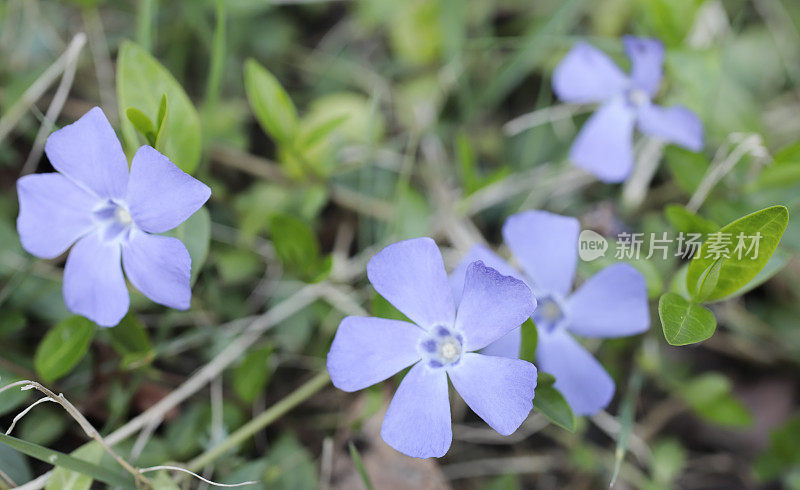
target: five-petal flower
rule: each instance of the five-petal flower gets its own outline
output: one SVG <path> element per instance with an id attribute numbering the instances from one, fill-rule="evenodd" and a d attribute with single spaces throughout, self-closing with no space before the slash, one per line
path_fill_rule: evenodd
<path id="1" fill-rule="evenodd" d="M 540 369 L 555 376 L 555 386 L 564 396 L 577 415 L 591 415 L 604 408 L 611 401 L 615 388 L 613 380 L 595 358 L 571 336 L 570 332 L 588 337 L 616 337 L 638 334 L 648 330 L 650 319 L 646 286 L 643 276 L 631 265 L 623 263 L 608 266 L 586 281 L 570 295 L 577 262 L 579 224 L 577 219 L 537 210 L 532 210 L 509 216 L 503 228 L 504 240 L 524 272 L 520 273 L 499 256 L 484 246 L 474 246 L 451 274 L 451 283 L 456 297 L 461 292 L 464 276 L 471 262 L 479 260 L 503 274 L 516 277 L 528 283 L 538 300 L 538 307 L 532 317 L 537 327 L 538 337 L 536 361 Z M 519 358 L 521 343 L 521 329 L 517 328 L 481 351 L 488 355 Z"/>
<path id="2" fill-rule="evenodd" d="M 512 434 L 526 418 L 532 408 L 537 371 L 533 364 L 517 359 L 487 356 L 474 352 L 488 345 L 518 326 L 534 312 L 535 302 L 530 290 L 522 281 L 504 275 L 478 261 L 464 267 L 461 302 L 456 306 L 439 250 L 431 238 L 417 238 L 389 245 L 371 259 L 367 267 L 368 278 L 376 290 L 414 323 L 370 317 L 346 317 L 340 324 L 327 358 L 327 367 L 334 385 L 345 391 L 357 391 L 384 380 L 408 366 L 412 366 L 396 392 L 383 421 L 381 435 L 390 446 L 412 457 L 440 457 L 447 452 L 452 438 L 447 376 L 469 407 L 501 435 Z"/>
<path id="3" fill-rule="evenodd" d="M 643 133 L 670 143 L 674 143 L 693 151 L 700 151 L 703 146 L 703 125 L 693 112 L 681 105 L 665 108 L 652 103 L 652 99 L 657 93 L 661 79 L 664 54 L 663 44 L 659 40 L 626 36 L 623 40 L 625 51 L 631 62 L 632 68 L 629 76 L 623 73 L 607 55 L 585 42 L 577 43 L 555 69 L 553 76 L 553 90 L 560 100 L 571 103 L 601 103 L 599 110 L 587 121 L 571 147 L 570 158 L 575 164 L 593 174 L 602 181 L 611 183 L 625 181 L 633 167 L 633 131 L 635 124 Z"/>
<path id="4" fill-rule="evenodd" d="M 134 155 L 129 172 L 127 159 L 113 129 L 101 109 L 95 107 L 77 121 L 51 134 L 44 149 L 57 173 L 34 174 L 20 178 L 17 184 L 20 207 L 17 225 L 22 245 L 29 253 L 42 258 L 55 258 L 73 246 L 65 265 L 63 291 L 65 303 L 70 311 L 87 317 L 102 326 L 115 326 L 129 309 L 129 296 L 123 272 L 137 289 L 153 301 L 177 309 L 188 309 L 191 300 L 190 279 L 191 260 L 188 251 L 179 239 L 156 235 L 175 228 L 197 211 L 209 199 L 211 191 L 207 186 L 185 173 L 152 147 L 142 146 Z"/>

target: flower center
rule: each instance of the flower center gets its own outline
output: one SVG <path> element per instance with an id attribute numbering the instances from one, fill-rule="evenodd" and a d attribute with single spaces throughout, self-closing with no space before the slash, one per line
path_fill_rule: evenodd
<path id="1" fill-rule="evenodd" d="M 126 239 L 131 229 L 134 225 L 132 217 L 125 204 L 113 200 L 109 200 L 95 208 L 93 213 L 94 219 L 100 229 L 103 239 L 107 241 Z"/>
<path id="2" fill-rule="evenodd" d="M 634 88 L 628 92 L 628 103 L 634 107 L 640 107 L 645 104 L 649 101 L 649 96 L 643 90 Z"/>
<path id="3" fill-rule="evenodd" d="M 119 223 L 123 225 L 127 225 L 132 222 L 132 218 L 130 212 L 126 209 L 122 207 L 117 207 L 115 211 L 115 218 Z"/>
<path id="4" fill-rule="evenodd" d="M 423 357 L 428 361 L 429 366 L 439 368 L 457 363 L 461 357 L 463 339 L 460 333 L 451 330 L 446 327 L 440 326 L 433 329 L 432 333 L 421 343 L 421 349 L 423 353 Z"/>
<path id="5" fill-rule="evenodd" d="M 549 333 L 553 332 L 564 320 L 565 316 L 562 304 L 558 299 L 552 296 L 544 296 L 539 301 L 538 306 L 534 314 L 534 321 L 536 325 L 544 329 Z"/>

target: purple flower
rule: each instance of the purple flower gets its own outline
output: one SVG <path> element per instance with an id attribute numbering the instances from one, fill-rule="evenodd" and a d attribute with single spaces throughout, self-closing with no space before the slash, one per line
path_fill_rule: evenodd
<path id="1" fill-rule="evenodd" d="M 648 330 L 650 320 L 647 292 L 643 276 L 631 265 L 623 263 L 608 266 L 583 283 L 579 288 L 570 294 L 577 263 L 579 224 L 575 218 L 533 210 L 510 216 L 503 227 L 504 240 L 524 272 L 520 273 L 486 247 L 475 245 L 451 274 L 451 285 L 458 296 L 469 262 L 480 260 L 504 274 L 519 278 L 529 285 L 538 300 L 538 307 L 532 317 L 537 327 L 538 337 L 536 354 L 538 367 L 556 378 L 555 386 L 564 396 L 577 415 L 591 415 L 607 406 L 614 393 L 614 382 L 594 357 L 573 338 L 571 333 L 592 337 L 616 337 L 638 334 Z M 519 358 L 521 344 L 521 330 L 517 328 L 484 349 L 483 354 Z"/>
<path id="2" fill-rule="evenodd" d="M 17 225 L 22 245 L 29 253 L 42 258 L 56 258 L 72 246 L 64 271 L 63 295 L 67 308 L 74 313 L 85 316 L 101 326 L 114 326 L 123 318 L 129 307 L 129 296 L 122 269 L 136 288 L 153 301 L 177 309 L 189 309 L 191 299 L 190 280 L 191 258 L 181 240 L 157 235 L 176 227 L 198 210 L 208 199 L 211 191 L 207 186 L 185 173 L 152 147 L 142 146 L 135 154 L 129 172 L 127 159 L 113 129 L 101 110 L 95 107 L 77 121 L 51 134 L 44 149 L 57 173 L 34 174 L 20 178 L 17 184 L 20 207 Z"/>
<path id="3" fill-rule="evenodd" d="M 693 151 L 700 151 L 703 146 L 703 125 L 695 114 L 683 106 L 663 107 L 653 104 L 652 99 L 657 93 L 662 76 L 664 48 L 659 40 L 625 36 L 623 40 L 625 51 L 631 61 L 632 69 L 630 75 L 625 74 L 602 52 L 584 42 L 577 43 L 556 68 L 553 75 L 553 89 L 560 100 L 571 103 L 602 103 L 601 107 L 587 122 L 575 140 L 570 151 L 570 158 L 578 166 L 588 171 L 604 182 L 623 182 L 630 173 L 634 163 L 632 140 L 634 125 L 643 133 L 670 143 L 674 143 Z"/>
<path id="4" fill-rule="evenodd" d="M 537 371 L 533 365 L 523 360 L 480 355 L 476 352 L 520 325 L 535 310 L 535 301 L 528 287 L 521 281 L 503 275 L 479 262 L 466 265 L 463 276 L 461 301 L 457 309 L 438 248 L 431 238 L 418 238 L 392 244 L 373 257 L 367 265 L 368 277 L 375 290 L 415 323 L 371 317 L 347 317 L 341 322 L 328 355 L 327 366 L 334 385 L 340 389 L 350 392 L 362 389 L 386 379 L 408 366 L 412 366 L 397 390 L 383 421 L 381 435 L 390 446 L 407 455 L 420 458 L 439 457 L 446 454 L 452 439 L 447 376 L 469 407 L 501 435 L 512 434 L 526 418 L 532 408 Z"/>

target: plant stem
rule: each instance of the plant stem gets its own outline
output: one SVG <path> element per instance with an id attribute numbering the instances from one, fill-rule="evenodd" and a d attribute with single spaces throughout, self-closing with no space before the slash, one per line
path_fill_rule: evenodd
<path id="1" fill-rule="evenodd" d="M 136 15 L 136 42 L 146 51 L 151 53 L 152 45 L 152 27 L 154 15 L 154 0 L 139 0 Z"/>
<path id="2" fill-rule="evenodd" d="M 239 445 L 267 426 L 310 397 L 327 385 L 330 379 L 328 372 L 323 370 L 310 380 L 233 433 L 226 439 L 216 446 L 190 461 L 186 467 L 191 471 L 198 471 L 228 451 Z"/>
<path id="3" fill-rule="evenodd" d="M 226 49 L 226 13 L 224 0 L 217 0 L 216 5 L 216 26 L 214 32 L 208 80 L 206 91 L 205 108 L 209 110 L 214 110 L 219 98 L 222 78 L 224 70 L 224 64 Z"/>

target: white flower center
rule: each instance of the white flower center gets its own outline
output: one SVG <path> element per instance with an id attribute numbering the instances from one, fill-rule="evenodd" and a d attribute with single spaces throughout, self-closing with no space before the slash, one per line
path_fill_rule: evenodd
<path id="1" fill-rule="evenodd" d="M 460 346 L 455 339 L 451 339 L 446 341 L 441 345 L 440 350 L 440 354 L 443 360 L 448 363 L 452 362 L 457 359 L 460 353 Z"/>
<path id="2" fill-rule="evenodd" d="M 629 93 L 628 97 L 631 104 L 636 107 L 639 107 L 645 104 L 649 101 L 649 97 L 647 93 L 640 89 L 632 89 Z"/>
<path id="3" fill-rule="evenodd" d="M 433 329 L 428 337 L 420 343 L 421 355 L 427 360 L 429 366 L 435 368 L 439 368 L 458 363 L 461 357 L 463 338 L 459 332 L 443 326 L 438 326 Z"/>
<path id="4" fill-rule="evenodd" d="M 129 211 L 120 206 L 116 208 L 115 214 L 115 218 L 120 224 L 127 225 L 131 223 L 132 219 L 131 215 Z"/>
<path id="5" fill-rule="evenodd" d="M 538 327 L 542 328 L 547 332 L 552 332 L 562 325 L 565 319 L 565 313 L 560 299 L 549 295 L 542 295 L 539 300 L 537 308 L 533 316 L 534 321 Z"/>

